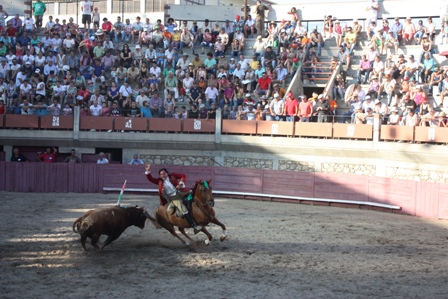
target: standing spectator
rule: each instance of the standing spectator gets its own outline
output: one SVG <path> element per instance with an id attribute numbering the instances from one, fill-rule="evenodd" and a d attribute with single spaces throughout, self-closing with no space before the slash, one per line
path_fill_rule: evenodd
<path id="1" fill-rule="evenodd" d="M 72 149 L 71 152 L 70 156 L 69 156 L 63 161 L 66 163 L 81 163 L 81 162 L 80 158 L 76 155 L 76 153 L 75 149 Z"/>
<path id="2" fill-rule="evenodd" d="M 99 8 L 95 7 L 92 13 L 92 19 L 94 28 L 99 28 L 100 26 L 99 27 L 100 17 L 100 12 L 99 14 L 98 9 Z"/>
<path id="3" fill-rule="evenodd" d="M 99 155 L 99 159 L 97 160 L 97 164 L 103 165 L 105 164 L 109 164 L 109 161 L 105 156 L 104 152 L 100 152 Z"/>
<path id="4" fill-rule="evenodd" d="M 367 13 L 366 24 L 370 24 L 371 22 L 375 22 L 376 24 L 378 14 L 379 6 L 377 2 L 377 0 L 367 0 L 368 2 L 366 9 Z"/>
<path id="5" fill-rule="evenodd" d="M 262 4 L 260 0 L 258 0 L 257 3 L 255 10 L 256 14 L 256 21 L 255 19 L 257 33 L 263 36 L 264 36 L 264 24 L 267 13 L 270 9 L 270 5 L 268 6 Z"/>
<path id="6" fill-rule="evenodd" d="M 20 154 L 20 152 L 18 148 L 14 148 L 13 151 L 13 153 L 10 160 L 12 162 L 27 162 L 27 158 L 24 155 Z"/>
<path id="7" fill-rule="evenodd" d="M 286 97 L 286 101 L 284 107 L 283 115 L 286 119 L 286 121 L 291 122 L 293 122 L 297 120 L 298 110 L 299 103 L 298 102 L 294 97 L 292 93 L 290 91 Z"/>
<path id="8" fill-rule="evenodd" d="M 330 111 L 330 107 L 328 101 L 324 98 L 323 94 L 321 94 L 318 96 L 318 100 L 315 106 L 316 108 L 315 115 L 317 115 L 317 122 L 321 123 L 323 122 L 327 122 L 327 115 L 328 117 Z"/>
<path id="9" fill-rule="evenodd" d="M 311 117 L 313 114 L 313 105 L 308 99 L 306 96 L 302 96 L 302 101 L 299 105 L 299 110 L 300 122 L 310 122 Z"/>
<path id="10" fill-rule="evenodd" d="M 5 22 L 6 18 L 10 17 L 9 16 L 7 12 L 3 10 L 3 6 L 1 4 L 0 7 L 0 34 L 2 34 L 4 33 L 6 29 Z M 39 1 L 41 0 L 37 0 Z"/>
<path id="11" fill-rule="evenodd" d="M 52 149 L 51 147 L 47 147 L 45 152 L 44 153 L 38 152 L 39 156 L 38 157 L 38 161 L 46 163 L 52 163 L 55 161 L 58 150 L 54 147 L 53 148 L 53 152 L 50 150 Z"/>
<path id="12" fill-rule="evenodd" d="M 91 18 L 93 3 L 89 0 L 85 0 L 87 1 L 83 1 L 79 4 L 81 5 L 82 17 L 82 24 L 84 24 L 84 29 L 86 29 L 90 30 L 90 25 L 92 21 L 92 18 Z"/>
<path id="13" fill-rule="evenodd" d="M 40 0 L 38 0 L 32 4 L 32 9 L 34 13 L 36 27 L 38 30 L 42 27 L 43 17 L 43 16 L 46 11 L 46 5 Z"/>

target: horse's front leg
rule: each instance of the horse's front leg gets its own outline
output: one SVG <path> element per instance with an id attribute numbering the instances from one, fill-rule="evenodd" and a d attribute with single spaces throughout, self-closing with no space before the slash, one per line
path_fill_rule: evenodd
<path id="1" fill-rule="evenodd" d="M 204 240 L 204 243 L 207 245 L 209 245 L 211 240 L 214 238 L 212 236 L 205 228 L 204 226 L 201 231 L 205 234 L 206 234 L 207 238 L 207 239 Z"/>
<path id="2" fill-rule="evenodd" d="M 193 239 L 191 239 L 188 235 L 188 233 L 187 235 L 184 228 L 180 228 L 180 227 L 178 228 L 179 232 L 181 232 L 188 240 L 193 241 Z"/>
<path id="3" fill-rule="evenodd" d="M 222 232 L 222 237 L 221 235 L 220 240 L 221 242 L 225 240 L 227 236 L 227 233 L 225 225 L 218 220 L 217 221 L 216 217 L 213 217 L 212 221 L 211 222 L 221 227 L 223 231 Z"/>

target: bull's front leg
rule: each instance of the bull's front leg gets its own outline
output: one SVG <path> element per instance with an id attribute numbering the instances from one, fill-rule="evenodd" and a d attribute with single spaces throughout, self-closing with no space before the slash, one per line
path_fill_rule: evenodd
<path id="1" fill-rule="evenodd" d="M 101 249 L 97 244 L 99 240 L 100 236 L 95 235 L 91 237 L 91 245 L 99 252 L 101 252 Z"/>
<path id="2" fill-rule="evenodd" d="M 101 246 L 101 250 L 106 246 L 118 238 L 121 234 L 117 234 L 119 235 L 112 235 L 108 236 L 108 237 L 105 241 L 103 245 Z"/>
<path id="3" fill-rule="evenodd" d="M 86 242 L 87 236 L 82 234 L 81 235 L 81 242 L 83 250 L 84 251 L 86 252 L 87 250 L 86 246 Z"/>

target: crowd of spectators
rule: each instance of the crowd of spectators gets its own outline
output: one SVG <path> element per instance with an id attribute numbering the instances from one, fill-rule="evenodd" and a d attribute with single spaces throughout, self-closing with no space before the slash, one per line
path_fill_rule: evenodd
<path id="1" fill-rule="evenodd" d="M 346 70 L 350 69 L 350 58 L 355 50 L 359 32 L 362 30 L 355 19 L 352 25 L 341 31 L 346 36 L 341 39 L 338 55 L 333 58 L 333 65 L 341 64 L 347 67 L 336 78 L 334 83 L 333 94 L 336 99 L 344 99 L 351 108 L 343 114 L 343 122 L 360 123 L 372 123 L 374 114 L 381 116 L 383 124 L 415 126 L 434 126 L 447 127 L 447 122 L 444 111 L 436 111 L 438 107 L 443 108 L 444 98 L 447 94 L 448 80 L 443 79 L 448 76 L 447 70 L 437 66 L 433 58 L 434 52 L 433 46 L 436 39 L 436 28 L 430 16 L 425 24 L 420 20 L 418 27 L 413 24 L 412 18 L 407 17 L 403 25 L 399 18 L 395 18 L 391 26 L 386 18 L 382 20 L 382 25 L 377 25 L 376 20 L 372 20 L 366 30 L 370 50 L 362 56 L 357 69 L 356 86 L 346 94 L 347 86 L 345 79 L 347 74 Z M 421 48 L 418 59 L 412 55 L 405 55 L 399 51 L 399 46 L 419 44 Z M 435 105 L 428 104 L 428 96 L 433 96 L 433 89 L 437 90 Z M 439 39 L 443 42 L 444 29 L 442 30 Z M 351 37 L 346 37 L 353 31 L 357 32 Z M 335 23 L 340 24 L 336 19 Z M 424 90 L 428 90 L 428 95 Z"/>
<path id="2" fill-rule="evenodd" d="M 344 64 L 348 70 L 363 28 L 357 20 L 343 27 L 331 16 L 325 16 L 323 34 L 314 29 L 310 32 L 303 26 L 295 8 L 291 8 L 287 18 L 270 23 L 266 30 L 262 21 L 270 7 L 258 2 L 253 15 L 244 20 L 238 16 L 221 24 L 207 19 L 200 23 L 168 19 L 164 25 L 161 19 L 152 24 L 149 19 L 141 20 L 139 16 L 134 20 L 117 18 L 114 23 L 106 17 L 101 18 L 98 9 L 90 1 L 81 1 L 82 21 L 81 27 L 71 18 L 67 21 L 50 17 L 46 24 L 35 23 L 30 17 L 22 20 L 17 15 L 1 28 L 0 47 L 0 113 L 51 115 L 72 115 L 74 106 L 81 106 L 81 116 L 109 116 L 183 118 L 215 118 L 217 107 L 222 109 L 223 118 L 240 119 L 307 121 L 329 121 L 337 108 L 336 99 L 346 99 L 346 71 L 336 78 L 332 97 L 315 94 L 310 98 L 304 95 L 296 97 L 285 91 L 288 78 L 292 78 L 299 68 L 312 84 L 319 73 L 320 61 L 326 38 L 334 38 L 341 51 L 333 59 L 333 64 Z M 364 28 L 371 40 L 371 51 L 360 60 L 358 75 L 359 86 L 348 98 L 350 110 L 344 114 L 344 121 L 356 122 L 359 118 L 368 124 L 369 112 L 383 115 L 383 122 L 393 124 L 388 117 L 396 107 L 403 123 L 408 114 L 409 102 L 415 102 L 414 112 L 422 119 L 431 115 L 422 106 L 426 98 L 422 85 L 437 86 L 441 106 L 448 89 L 444 71 L 436 68 L 432 55 L 435 28 L 430 17 L 425 25 L 414 26 L 409 18 L 403 26 L 398 19 L 389 27 L 386 19 L 380 27 L 376 25 L 377 2 L 370 0 L 368 10 L 372 11 L 369 28 Z M 396 55 L 400 44 L 420 43 L 422 48 L 420 58 L 400 56 L 398 61 L 392 61 L 392 49 Z M 253 49 L 252 57 L 246 58 L 242 52 L 247 46 Z M 380 102 L 379 109 L 366 102 L 369 97 Z M 246 39 L 256 36 L 255 44 L 247 45 Z M 360 102 L 364 117 L 356 117 Z M 381 61 L 381 54 L 388 53 L 387 61 Z M 442 35 L 444 39 L 448 28 L 442 28 Z M 388 104 L 381 102 L 384 95 Z M 439 119 L 442 113 L 434 113 Z M 418 121 L 422 124 L 431 122 Z"/>

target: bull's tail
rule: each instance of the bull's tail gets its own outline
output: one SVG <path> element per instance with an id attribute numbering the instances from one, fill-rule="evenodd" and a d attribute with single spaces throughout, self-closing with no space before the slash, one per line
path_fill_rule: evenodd
<path id="1" fill-rule="evenodd" d="M 85 216 L 78 218 L 73 224 L 73 231 L 76 233 L 82 234 L 90 228 L 92 224 L 92 222 L 89 217 L 85 218 Z"/>
<path id="2" fill-rule="evenodd" d="M 79 217 L 78 219 L 74 221 L 72 229 L 73 229 L 73 232 L 78 233 L 80 233 L 80 227 L 82 222 L 82 218 L 84 217 Z"/>

